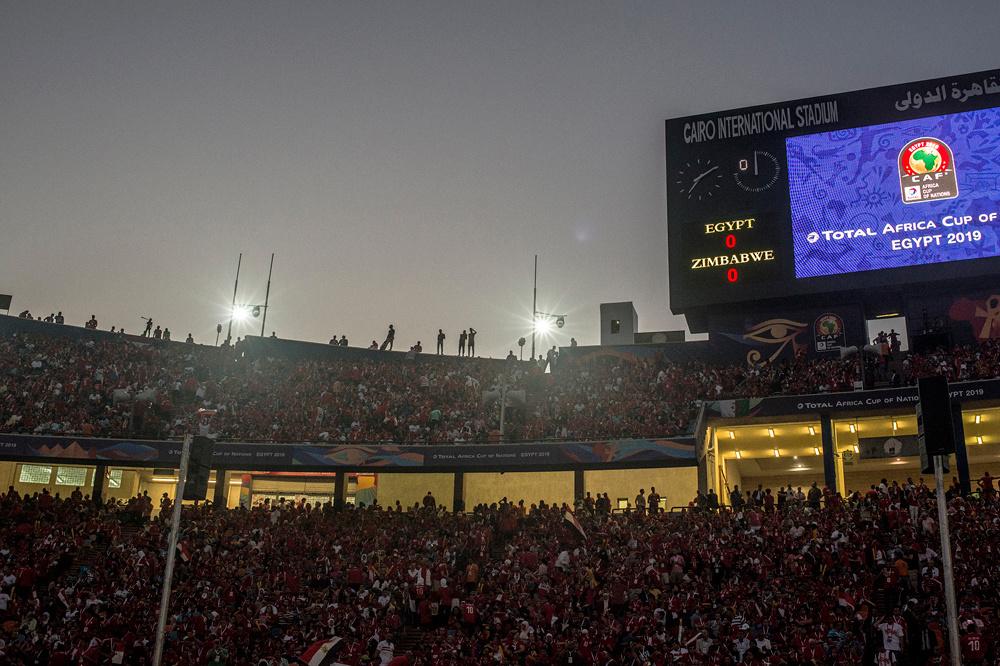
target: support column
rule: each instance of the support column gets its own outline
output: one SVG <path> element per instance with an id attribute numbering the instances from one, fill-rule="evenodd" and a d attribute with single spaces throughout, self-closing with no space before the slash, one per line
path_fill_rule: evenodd
<path id="1" fill-rule="evenodd" d="M 453 513 L 463 513 L 465 510 L 464 489 L 465 491 L 464 472 L 459 471 L 454 473 L 453 490 Z"/>
<path id="2" fill-rule="evenodd" d="M 843 457 L 842 453 L 835 446 L 835 463 L 836 479 L 837 483 L 836 490 L 842 497 L 846 497 L 847 491 L 845 469 Z"/>
<path id="3" fill-rule="evenodd" d="M 962 495 L 967 497 L 971 492 L 971 482 L 964 427 L 962 405 L 954 400 L 951 405 L 955 447 L 955 456 L 958 478 Z"/>
<path id="4" fill-rule="evenodd" d="M 826 486 L 832 490 L 837 489 L 837 477 L 834 444 L 834 435 L 831 417 L 829 414 L 822 414 L 820 418 L 824 476 L 824 482 Z"/>
<path id="5" fill-rule="evenodd" d="M 107 470 L 107 464 L 99 463 L 95 465 L 93 485 L 91 496 L 93 503 L 99 506 L 103 504 L 104 488 L 106 482 Z"/>
<path id="6" fill-rule="evenodd" d="M 574 472 L 574 503 L 582 501 L 585 493 L 585 477 L 584 470 L 580 469 L 576 469 Z"/>
<path id="7" fill-rule="evenodd" d="M 698 491 L 707 494 L 710 486 L 709 476 L 712 471 L 710 468 L 715 466 L 715 455 L 714 451 L 716 427 L 710 427 L 706 429 L 705 439 L 700 448 L 701 449 L 698 459 Z"/>
<path id="8" fill-rule="evenodd" d="M 227 471 L 222 468 L 216 468 L 215 471 L 216 478 L 213 496 L 213 506 L 217 509 L 223 509 L 227 507 L 228 484 Z"/>
<path id="9" fill-rule="evenodd" d="M 334 509 L 338 511 L 342 510 L 346 503 L 346 473 L 342 471 L 338 471 L 335 475 L 334 496 Z"/>

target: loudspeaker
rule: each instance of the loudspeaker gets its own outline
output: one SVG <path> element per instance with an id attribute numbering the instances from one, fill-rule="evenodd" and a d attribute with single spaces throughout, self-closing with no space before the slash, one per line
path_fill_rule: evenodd
<path id="1" fill-rule="evenodd" d="M 210 438 L 202 436 L 195 436 L 192 441 L 184 492 L 183 500 L 205 500 L 207 495 L 215 441 Z"/>
<path id="2" fill-rule="evenodd" d="M 951 401 L 946 378 L 942 376 L 924 377 L 918 380 L 919 403 L 917 411 L 918 441 L 926 456 L 947 455 L 955 452 L 954 431 L 952 421 Z"/>

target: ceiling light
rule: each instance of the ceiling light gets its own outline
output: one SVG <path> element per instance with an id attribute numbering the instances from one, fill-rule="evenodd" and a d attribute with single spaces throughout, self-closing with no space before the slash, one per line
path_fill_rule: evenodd
<path id="1" fill-rule="evenodd" d="M 977 435 L 976 438 L 977 444 L 983 444 L 983 438 L 981 435 Z"/>
<path id="2" fill-rule="evenodd" d="M 819 456 L 820 454 L 820 452 L 819 447 L 813 447 L 813 449 L 814 455 Z"/>
<path id="3" fill-rule="evenodd" d="M 816 432 L 815 431 L 815 427 L 809 424 L 808 429 L 810 436 L 815 436 Z"/>
<path id="4" fill-rule="evenodd" d="M 859 444 L 854 444 L 853 449 L 856 455 L 860 453 L 860 449 Z"/>
<path id="5" fill-rule="evenodd" d="M 853 423 L 852 422 L 849 426 L 849 429 L 852 434 L 857 432 L 857 428 L 855 424 Z"/>
<path id="6" fill-rule="evenodd" d="M 767 430 L 770 438 L 774 438 L 775 437 L 775 433 L 773 428 L 769 427 Z"/>
<path id="7" fill-rule="evenodd" d="M 975 424 L 981 424 L 982 420 L 982 415 L 980 414 L 976 414 L 974 420 Z"/>
<path id="8" fill-rule="evenodd" d="M 742 454 L 740 450 L 736 450 L 735 453 L 735 457 L 738 459 L 742 459 Z"/>
<path id="9" fill-rule="evenodd" d="M 780 453 L 778 448 L 774 448 L 773 453 L 775 458 L 776 458 L 780 457 Z"/>
<path id="10" fill-rule="evenodd" d="M 735 438 L 735 433 L 733 430 L 729 430 L 728 433 L 729 438 L 730 440 L 734 440 Z"/>
<path id="11" fill-rule="evenodd" d="M 898 429 L 898 421 L 895 419 L 893 419 L 892 422 L 892 428 L 894 432 Z"/>

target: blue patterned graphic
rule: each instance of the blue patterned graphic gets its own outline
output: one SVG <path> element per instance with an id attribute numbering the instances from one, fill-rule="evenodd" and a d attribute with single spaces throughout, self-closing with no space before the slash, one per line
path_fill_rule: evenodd
<path id="1" fill-rule="evenodd" d="M 788 138 L 786 144 L 796 278 L 805 278 L 1000 256 L 1000 108 L 982 110 Z M 909 141 L 930 136 L 947 144 L 953 152 L 959 194 L 958 198 L 903 204 L 898 163 L 899 153 Z M 971 220 L 956 225 L 964 216 L 971 216 Z"/>

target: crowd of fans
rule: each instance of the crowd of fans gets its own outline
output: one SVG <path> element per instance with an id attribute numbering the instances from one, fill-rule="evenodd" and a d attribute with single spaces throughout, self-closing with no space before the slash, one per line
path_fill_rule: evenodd
<path id="1" fill-rule="evenodd" d="M 339 662 L 347 664 L 624 664 L 941 664 L 948 651 L 936 512 L 932 494 L 921 480 L 877 486 L 844 499 L 829 494 L 823 506 L 789 500 L 781 505 L 751 502 L 734 510 L 669 512 L 612 513 L 609 506 L 581 501 L 573 516 L 566 507 L 506 503 L 478 507 L 470 514 L 454 514 L 429 506 L 408 511 L 297 506 L 282 502 L 242 510 L 185 507 L 164 664 L 289 664 L 313 642 L 340 637 Z M 0 497 L 0 662 L 14 664 L 149 664 L 167 541 L 166 510 L 149 519 L 150 498 L 135 498 L 128 507 L 92 504 L 87 498 L 23 497 L 11 489 Z M 995 663 L 998 622 L 1000 507 L 991 486 L 980 498 L 951 497 L 949 507 L 963 650 L 966 664 Z"/>
<path id="2" fill-rule="evenodd" d="M 691 430 L 700 400 L 853 390 L 859 373 L 856 359 L 819 359 L 800 356 L 789 362 L 753 366 L 714 364 L 702 361 L 673 362 L 665 358 L 596 358 L 585 362 L 561 357 L 556 371 L 546 373 L 538 364 L 472 359 L 459 361 L 343 359 L 309 360 L 245 356 L 237 350 L 116 338 L 75 340 L 54 336 L 19 334 L 0 338 L 0 432 L 162 438 L 183 436 L 192 425 L 192 415 L 200 408 L 217 409 L 217 426 L 222 439 L 253 441 L 374 442 L 485 442 L 497 437 L 498 405 L 482 398 L 502 377 L 524 395 L 507 410 L 504 441 L 672 436 Z M 988 342 L 973 348 L 959 347 L 938 354 L 912 355 L 899 363 L 908 378 L 942 372 L 953 381 L 1000 376 L 1000 343 Z"/>

